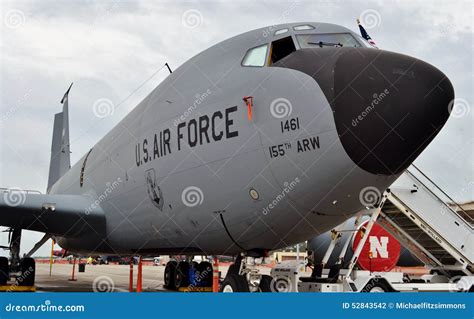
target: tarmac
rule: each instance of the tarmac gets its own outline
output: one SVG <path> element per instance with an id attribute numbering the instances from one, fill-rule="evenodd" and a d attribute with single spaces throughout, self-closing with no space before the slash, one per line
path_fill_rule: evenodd
<path id="1" fill-rule="evenodd" d="M 65 262 L 53 263 L 50 276 L 50 264 L 43 261 L 36 262 L 36 274 L 35 287 L 31 288 L 25 287 L 20 287 L 14 284 L 8 287 L 7 291 L 16 292 L 25 291 L 48 292 L 129 292 L 129 279 L 130 265 L 124 265 L 112 264 L 106 265 L 97 265 L 87 264 L 85 268 L 85 272 L 78 272 L 78 264 L 76 264 L 75 271 L 75 281 L 71 281 L 73 265 Z M 149 262 L 142 265 L 142 292 L 176 292 L 173 290 L 169 290 L 163 287 L 164 281 L 164 272 L 165 266 L 161 265 L 156 266 Z M 418 267 L 413 269 L 409 268 L 403 268 L 404 271 L 414 274 L 419 274 L 426 273 L 426 269 Z M 229 263 L 220 264 L 221 279 L 224 278 L 229 267 Z M 271 266 L 257 266 L 261 274 L 270 274 Z M 136 289 L 138 266 L 135 265 L 133 271 L 133 288 Z M 311 274 L 307 268 L 307 273 L 301 274 L 309 276 Z"/>
<path id="2" fill-rule="evenodd" d="M 45 263 L 36 263 L 36 292 L 91 292 L 95 291 L 110 292 L 129 292 L 129 265 L 86 265 L 85 272 L 79 274 L 77 265 L 76 263 L 75 274 L 76 281 L 70 281 L 72 270 L 72 264 L 53 264 L 52 271 L 50 277 L 50 265 Z M 143 265 L 142 288 L 142 292 L 174 292 L 163 287 L 164 281 L 164 266 Z M 228 269 L 228 265 L 224 265 L 219 267 L 223 279 Z M 136 286 L 138 267 L 134 265 L 134 289 Z M 270 274 L 270 268 L 266 267 L 259 267 L 261 272 L 265 274 Z"/>

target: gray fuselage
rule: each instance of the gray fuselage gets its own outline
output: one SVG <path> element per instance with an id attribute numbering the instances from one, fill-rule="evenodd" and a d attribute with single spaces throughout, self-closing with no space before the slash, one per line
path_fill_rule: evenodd
<path id="1" fill-rule="evenodd" d="M 76 163 L 52 188 L 51 194 L 83 194 L 96 200 L 106 217 L 104 233 L 90 232 L 77 237 L 59 239 L 60 245 L 68 250 L 91 254 L 232 254 L 255 249 L 270 250 L 285 247 L 311 238 L 332 228 L 365 208 L 364 201 L 360 199 L 361 191 L 370 186 L 382 192 L 400 175 L 401 171 L 377 174 L 362 168 L 348 153 L 340 138 L 341 132 L 336 126 L 334 109 L 315 77 L 296 69 L 266 65 L 262 67 L 243 66 L 242 61 L 248 49 L 289 36 L 295 41 L 296 49 L 300 49 L 294 34 L 325 33 L 350 33 L 361 45 L 361 50 L 370 50 L 357 35 L 342 27 L 329 24 L 312 23 L 314 30 L 293 31 L 294 24 L 276 26 L 252 31 L 224 41 L 204 51 L 186 62 L 171 74 L 113 129 L 92 148 L 91 152 Z M 251 120 L 247 104 L 242 99 L 247 96 L 253 96 Z M 274 36 L 274 30 L 289 28 L 286 33 Z"/>

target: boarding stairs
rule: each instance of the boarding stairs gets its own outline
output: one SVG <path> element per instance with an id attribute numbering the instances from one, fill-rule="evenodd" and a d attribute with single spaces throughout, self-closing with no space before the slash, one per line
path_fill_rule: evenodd
<path id="1" fill-rule="evenodd" d="M 411 165 L 390 188 L 387 193 L 387 197 L 378 218 L 378 222 L 404 246 L 434 272 L 442 273 L 451 276 L 474 274 L 474 215 L 467 212 L 415 166 Z"/>

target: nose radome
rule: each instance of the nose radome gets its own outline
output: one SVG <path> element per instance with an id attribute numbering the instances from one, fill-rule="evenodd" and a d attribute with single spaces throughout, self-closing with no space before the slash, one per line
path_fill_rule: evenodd
<path id="1" fill-rule="evenodd" d="M 333 110 L 336 127 L 345 151 L 357 165 L 365 170 L 375 174 L 394 175 L 406 169 L 434 138 L 449 118 L 449 104 L 454 98 L 454 92 L 450 81 L 441 71 L 426 62 L 404 55 L 386 51 L 364 48 L 316 48 L 296 51 L 273 65 L 299 70 L 313 77 L 322 89 Z"/>

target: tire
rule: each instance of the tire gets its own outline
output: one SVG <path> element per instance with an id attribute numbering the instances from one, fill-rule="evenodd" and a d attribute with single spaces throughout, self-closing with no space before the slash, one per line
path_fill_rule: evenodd
<path id="1" fill-rule="evenodd" d="M 32 258 L 24 258 L 20 260 L 20 267 L 21 275 L 17 280 L 19 286 L 34 286 L 35 282 L 35 260 Z"/>
<path id="2" fill-rule="evenodd" d="M 175 272 L 174 279 L 174 287 L 177 291 L 180 287 L 184 287 L 189 285 L 189 263 L 184 261 L 180 261 L 177 265 Z"/>
<path id="3" fill-rule="evenodd" d="M 259 291 L 262 292 L 278 292 L 278 290 L 276 290 L 272 289 L 273 285 L 273 277 L 272 277 L 268 275 L 262 275 L 261 280 L 260 278 Z"/>
<path id="4" fill-rule="evenodd" d="M 177 263 L 176 261 L 169 261 L 166 265 L 164 272 L 164 287 L 168 289 L 173 289 L 175 288 L 175 284 L 174 282 Z"/>
<path id="5" fill-rule="evenodd" d="M 230 274 L 228 275 L 227 275 L 223 282 L 221 286 L 220 292 L 230 293 L 235 292 L 249 292 L 249 289 L 248 284 L 244 276 L 242 276 L 234 274 Z"/>
<path id="6" fill-rule="evenodd" d="M 238 265 L 234 263 L 230 265 L 228 269 L 227 274 L 232 274 L 239 275 L 240 268 L 240 264 Z"/>
<path id="7" fill-rule="evenodd" d="M 383 281 L 381 280 L 376 281 L 372 280 L 360 291 L 362 292 L 371 293 L 390 292 L 392 291 L 389 285 Z"/>
<path id="8" fill-rule="evenodd" d="M 9 265 L 8 258 L 6 257 L 0 257 L 0 285 L 6 285 L 9 279 Z"/>

